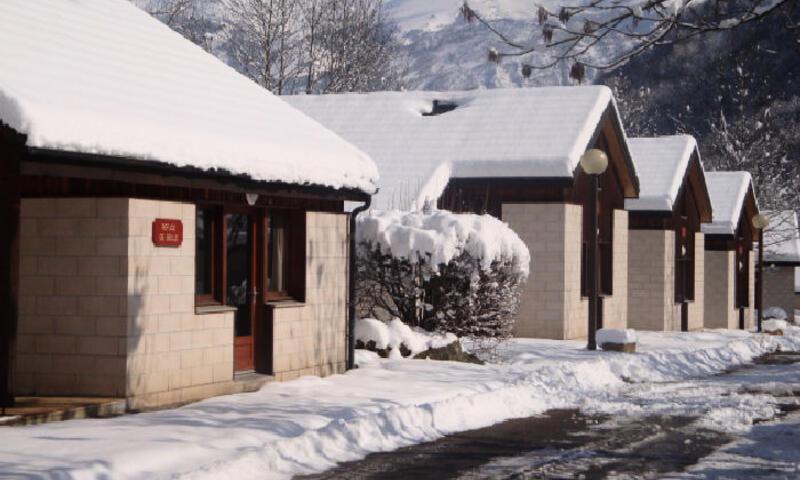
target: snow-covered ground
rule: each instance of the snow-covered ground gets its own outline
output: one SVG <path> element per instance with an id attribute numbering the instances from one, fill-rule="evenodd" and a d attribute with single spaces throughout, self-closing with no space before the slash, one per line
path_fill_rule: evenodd
<path id="1" fill-rule="evenodd" d="M 453 432 L 487 426 L 511 418 L 534 415 L 553 408 L 576 408 L 597 412 L 682 410 L 700 415 L 704 424 L 725 431 L 746 432 L 755 420 L 771 419 L 778 409 L 762 394 L 715 396 L 717 404 L 709 405 L 707 392 L 719 387 L 713 382 L 688 390 L 680 381 L 716 374 L 774 349 L 800 350 L 800 329 L 792 328 L 784 338 L 733 331 L 712 331 L 693 333 L 638 333 L 638 355 L 585 351 L 583 341 L 516 340 L 497 353 L 501 362 L 484 366 L 420 360 L 381 360 L 368 352 L 359 352 L 359 370 L 326 378 L 308 377 L 291 382 L 271 384 L 256 393 L 219 397 L 177 409 L 102 420 L 78 420 L 32 427 L 4 428 L 0 459 L 0 472 L 12 475 L 40 475 L 58 478 L 70 477 L 151 478 L 174 476 L 190 478 L 285 478 L 294 474 L 321 471 L 341 461 L 359 459 L 370 453 L 435 439 Z M 679 382 L 667 385 L 658 382 Z"/>
<path id="2" fill-rule="evenodd" d="M 772 422 L 754 426 L 745 436 L 707 457 L 676 478 L 696 479 L 721 478 L 760 478 L 787 479 L 800 477 L 800 418 L 800 414 L 795 414 L 779 422 Z"/>

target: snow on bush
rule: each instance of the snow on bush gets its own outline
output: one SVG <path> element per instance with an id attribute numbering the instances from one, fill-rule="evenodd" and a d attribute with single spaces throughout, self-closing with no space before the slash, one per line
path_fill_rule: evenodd
<path id="1" fill-rule="evenodd" d="M 460 337 L 486 337 L 502 339 L 509 337 L 519 303 L 519 288 L 529 275 L 530 255 L 524 242 L 504 223 L 490 215 L 458 214 L 446 211 L 401 212 L 396 211 L 370 212 L 359 219 L 357 234 L 358 247 L 358 309 L 360 317 L 372 317 L 384 320 L 399 318 L 409 325 L 443 333 L 451 332 Z"/>
<path id="2" fill-rule="evenodd" d="M 596 343 L 600 344 L 600 345 L 608 343 L 616 344 L 635 343 L 636 341 L 636 337 L 635 330 L 631 329 L 621 329 L 601 328 L 596 333 Z"/>
<path id="3" fill-rule="evenodd" d="M 413 263 L 424 261 L 436 272 L 440 265 L 448 264 L 463 252 L 478 260 L 484 270 L 490 269 L 493 262 L 511 262 L 524 278 L 529 274 L 530 255 L 527 246 L 509 226 L 491 215 L 457 214 L 442 210 L 430 212 L 406 212 L 392 210 L 383 212 L 371 211 L 359 218 L 357 240 L 379 247 L 382 253 L 405 259 Z"/>
<path id="4" fill-rule="evenodd" d="M 771 333 L 780 331 L 784 332 L 788 329 L 789 325 L 785 320 L 775 319 L 770 319 L 762 322 L 762 329 L 764 332 Z"/>
<path id="5" fill-rule="evenodd" d="M 404 345 L 410 351 L 412 356 L 433 348 L 442 348 L 458 340 L 455 334 L 449 333 L 440 334 L 428 332 L 419 328 L 412 328 L 396 318 L 388 322 L 370 318 L 357 320 L 355 330 L 355 339 L 364 343 L 375 342 L 375 348 L 382 350 L 389 349 L 400 352 L 400 344 Z"/>
<path id="6" fill-rule="evenodd" d="M 778 307 L 771 307 L 764 310 L 764 319 L 770 319 L 787 320 L 788 316 L 786 312 L 782 308 Z"/>

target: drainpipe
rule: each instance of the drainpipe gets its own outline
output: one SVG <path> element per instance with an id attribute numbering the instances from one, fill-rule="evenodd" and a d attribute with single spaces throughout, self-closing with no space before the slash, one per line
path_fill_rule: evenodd
<path id="1" fill-rule="evenodd" d="M 368 197 L 364 204 L 354 209 L 351 213 L 349 219 L 349 247 L 348 310 L 347 362 L 346 369 L 351 370 L 355 368 L 355 328 L 356 318 L 355 297 L 356 293 L 355 289 L 356 279 L 356 221 L 359 214 L 370 208 L 371 204 L 371 196 Z"/>

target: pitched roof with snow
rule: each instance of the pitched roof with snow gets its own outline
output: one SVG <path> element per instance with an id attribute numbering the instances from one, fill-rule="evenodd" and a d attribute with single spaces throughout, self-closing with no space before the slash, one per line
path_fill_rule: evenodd
<path id="1" fill-rule="evenodd" d="M 767 262 L 783 262 L 796 263 L 800 264 L 800 228 L 796 212 L 792 210 L 784 210 L 786 211 L 765 212 L 765 215 L 770 218 L 770 226 L 764 230 L 764 260 Z"/>
<path id="2" fill-rule="evenodd" d="M 752 189 L 752 180 L 750 174 L 746 172 L 707 172 L 705 176 L 713 210 L 713 222 L 701 224 L 702 233 L 709 234 L 734 235 L 736 231 L 748 191 Z"/>
<path id="3" fill-rule="evenodd" d="M 0 121 L 26 136 L 29 147 L 118 156 L 245 175 L 255 180 L 358 189 L 372 194 L 377 181 L 377 168 L 367 155 L 129 3 L 124 0 L 67 1 L 61 0 L 3 0 L 0 4 Z"/>
<path id="4" fill-rule="evenodd" d="M 676 135 L 650 138 L 628 138 L 628 146 L 639 176 L 640 184 L 639 198 L 625 199 L 625 210 L 644 211 L 672 211 L 677 198 L 692 156 L 696 152 L 697 146 L 695 139 L 689 135 Z"/>
<path id="5" fill-rule="evenodd" d="M 424 91 L 284 97 L 287 101 L 367 152 L 378 163 L 381 179 L 380 192 L 374 200 L 377 208 L 419 209 L 426 199 L 437 199 L 451 178 L 504 177 L 572 177 L 581 156 L 591 141 L 606 109 L 614 105 L 611 90 L 602 86 L 478 90 L 457 92 L 436 92 Z M 456 108 L 436 115 L 431 115 L 434 101 Z"/>

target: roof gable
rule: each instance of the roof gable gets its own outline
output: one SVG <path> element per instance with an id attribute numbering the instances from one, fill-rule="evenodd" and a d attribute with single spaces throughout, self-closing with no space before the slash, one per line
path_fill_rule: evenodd
<path id="1" fill-rule="evenodd" d="M 747 225 L 751 225 L 750 219 L 758 213 L 757 202 L 754 193 L 750 174 L 746 172 L 706 172 L 706 180 L 713 209 L 712 222 L 702 224 L 702 233 L 714 235 L 735 235 L 742 215 L 747 215 Z"/>
<path id="2" fill-rule="evenodd" d="M 67 1 L 61 0 L 3 0 L 0 5 L 0 116 L 0 121 L 27 137 L 26 146 L 61 151 L 109 155 L 245 175 L 255 180 L 358 189 L 372 194 L 377 180 L 377 169 L 368 156 L 129 3 L 124 0 Z"/>
<path id="3" fill-rule="evenodd" d="M 616 113 L 610 89 L 600 86 L 477 90 L 457 92 L 392 92 L 284 97 L 287 101 L 367 152 L 378 164 L 381 177 L 381 190 L 374 201 L 377 208 L 420 208 L 425 201 L 438 199 L 451 178 L 531 178 L 573 177 L 581 155 L 592 144 L 609 109 Z M 433 115 L 434 100 L 448 107 Z"/>
<path id="4" fill-rule="evenodd" d="M 711 203 L 707 189 L 703 167 L 695 138 L 687 134 L 647 138 L 629 138 L 628 143 L 634 163 L 640 176 L 640 188 L 639 197 L 626 199 L 625 209 L 631 211 L 673 212 L 682 189 L 689 188 L 699 210 L 701 221 L 711 221 Z"/>

